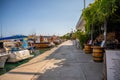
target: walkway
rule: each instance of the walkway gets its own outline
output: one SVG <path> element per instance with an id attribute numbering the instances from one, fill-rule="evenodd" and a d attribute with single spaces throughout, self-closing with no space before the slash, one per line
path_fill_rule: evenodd
<path id="1" fill-rule="evenodd" d="M 78 49 L 77 49 L 73 46 L 71 41 L 67 41 L 65 42 L 59 46 L 50 50 L 39 56 L 33 59 L 27 63 L 16 68 L 17 69 L 12 70 L 9 72 L 1 76 L 0 75 L 0 80 L 102 80 L 102 71 L 103 63 L 97 63 L 92 60 L 92 55 L 90 54 L 85 54 L 82 50 Z"/>

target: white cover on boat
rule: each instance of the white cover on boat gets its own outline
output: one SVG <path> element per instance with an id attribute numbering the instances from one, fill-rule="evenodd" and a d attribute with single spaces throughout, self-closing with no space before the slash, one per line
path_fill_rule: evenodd
<path id="1" fill-rule="evenodd" d="M 10 54 L 8 60 L 8 62 L 16 62 L 29 58 L 33 56 L 32 54 L 31 56 L 29 50 L 20 50 L 22 51 L 17 51 Z"/>

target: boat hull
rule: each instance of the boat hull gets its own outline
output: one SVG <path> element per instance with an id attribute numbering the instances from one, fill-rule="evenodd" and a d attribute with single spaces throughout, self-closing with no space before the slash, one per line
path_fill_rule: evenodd
<path id="1" fill-rule="evenodd" d="M 33 55 L 30 55 L 30 54 L 29 50 L 23 50 L 19 51 L 16 51 L 10 54 L 9 53 L 9 57 L 7 61 L 8 62 L 17 62 L 22 60 L 27 59 L 31 57 L 33 57 Z"/>
<path id="2" fill-rule="evenodd" d="M 51 47 L 51 45 L 48 41 L 47 43 L 35 43 L 32 45 L 36 48 L 47 48 Z"/>
<path id="3" fill-rule="evenodd" d="M 3 55 L 1 56 L 0 57 L 0 68 L 4 68 L 7 58 L 8 60 L 8 55 Z"/>

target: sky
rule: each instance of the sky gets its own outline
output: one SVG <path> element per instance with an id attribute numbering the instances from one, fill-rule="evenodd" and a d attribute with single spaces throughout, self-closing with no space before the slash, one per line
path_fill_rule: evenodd
<path id="1" fill-rule="evenodd" d="M 75 30 L 76 25 L 81 15 L 82 11 L 82 10 L 84 7 L 84 0 L 0 0 L 0 31 L 2 34 L 2 36 L 7 36 L 19 34 L 26 35 L 36 34 L 35 33 L 38 35 L 56 35 L 61 36 L 72 31 L 73 30 Z M 91 3 L 95 0 L 86 0 L 86 7 Z"/>

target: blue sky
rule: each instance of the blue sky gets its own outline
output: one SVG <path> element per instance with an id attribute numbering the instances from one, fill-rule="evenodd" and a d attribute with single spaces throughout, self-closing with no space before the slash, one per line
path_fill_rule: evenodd
<path id="1" fill-rule="evenodd" d="M 6 36 L 18 34 L 22 34 L 27 35 L 35 33 L 38 35 L 58 35 L 63 35 L 69 32 L 71 32 L 72 29 L 75 29 L 75 27 L 78 21 L 82 11 L 81 11 L 83 8 L 84 7 L 83 2 L 85 0 L 0 0 L 0 26 L 2 26 L 2 32 L 3 36 Z M 94 1 L 95 0 L 86 0 L 86 6 L 90 3 Z"/>

